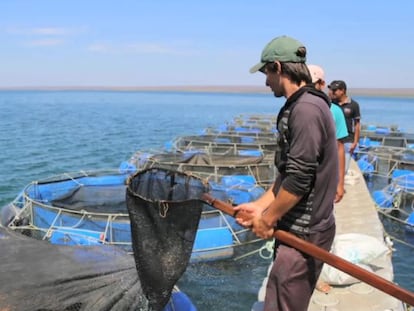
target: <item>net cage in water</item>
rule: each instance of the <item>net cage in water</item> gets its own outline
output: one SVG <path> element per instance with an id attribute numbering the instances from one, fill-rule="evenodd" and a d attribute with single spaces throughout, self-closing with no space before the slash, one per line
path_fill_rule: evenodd
<path id="1" fill-rule="evenodd" d="M 17 198 L 1 210 L 1 220 L 2 224 L 14 230 L 25 231 L 33 237 L 49 241 L 54 244 L 77 245 L 95 245 L 110 244 L 119 246 L 129 251 L 131 247 L 130 224 L 125 200 L 126 180 L 131 173 L 112 170 L 103 170 L 101 171 L 87 171 L 67 173 L 32 182 L 24 188 Z"/>
<path id="2" fill-rule="evenodd" d="M 219 152 L 228 154 L 231 152 L 236 152 L 240 150 L 260 150 L 266 153 L 273 153 L 276 147 L 276 136 L 273 138 L 263 138 L 225 135 L 197 135 L 195 136 L 182 136 L 178 137 L 173 141 L 172 145 L 175 150 L 182 152 L 190 150 L 206 150 L 210 152 Z"/>
<path id="3" fill-rule="evenodd" d="M 126 203 L 126 182 L 132 173 L 103 170 L 67 173 L 58 175 L 32 182 L 9 204 L 2 209 L 0 217 L 4 225 L 16 231 L 23 232 L 33 238 L 48 241 L 53 244 L 70 245 L 116 245 L 132 253 L 132 245 L 130 219 Z M 234 219 L 205 204 L 199 224 L 191 258 L 191 262 L 195 262 L 228 259 L 245 250 L 244 246 L 260 241 L 248 230 L 238 225 Z M 190 173 L 200 178 L 208 185 L 211 195 L 230 204 L 236 205 L 254 200 L 261 196 L 265 189 L 257 184 L 255 178 L 249 174 L 245 175 L 232 174 L 220 176 L 216 175 L 201 177 L 199 173 Z"/>
<path id="4" fill-rule="evenodd" d="M 184 172 L 191 172 L 191 174 L 217 182 L 221 176 L 232 175 L 250 175 L 254 177 L 258 185 L 266 187 L 272 184 L 277 173 L 277 170 L 272 160 L 265 160 L 262 152 L 258 150 L 245 150 L 240 154 L 226 154 L 212 153 L 197 151 L 188 151 L 183 153 L 177 152 L 154 153 L 138 152 L 131 158 L 131 162 L 138 168 L 143 169 L 154 167 L 162 167 L 166 169 Z"/>
<path id="5" fill-rule="evenodd" d="M 132 242 L 138 272 L 144 290 L 150 303 L 154 309 L 158 309 L 164 305 L 170 297 L 172 288 L 185 271 L 190 259 L 203 206 L 202 195 L 208 191 L 208 185 L 200 178 L 181 172 L 159 168 L 152 168 L 139 171 L 127 181 L 127 206 L 130 217 Z M 145 252 L 140 251 L 145 248 Z"/>

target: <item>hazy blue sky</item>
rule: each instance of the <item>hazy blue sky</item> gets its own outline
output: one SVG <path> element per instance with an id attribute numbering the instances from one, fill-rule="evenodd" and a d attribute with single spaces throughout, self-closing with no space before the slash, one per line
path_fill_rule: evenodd
<path id="1" fill-rule="evenodd" d="M 414 87 L 414 0 L 393 1 L 353 0 L 334 1 L 206 0 L 179 1 L 133 0 L 0 0 L 0 87 L 17 86 L 144 86 L 167 85 L 261 85 L 265 82 L 262 74 L 250 74 L 247 70 L 259 60 L 262 49 L 267 42 L 278 35 L 290 35 L 302 41 L 308 49 L 308 63 L 320 64 L 325 68 L 327 81 L 334 79 L 345 79 L 350 87 Z"/>

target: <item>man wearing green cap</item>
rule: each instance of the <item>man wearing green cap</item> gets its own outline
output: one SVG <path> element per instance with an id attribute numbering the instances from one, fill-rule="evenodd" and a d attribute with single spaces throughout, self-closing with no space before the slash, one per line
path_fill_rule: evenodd
<path id="1" fill-rule="evenodd" d="M 278 140 L 275 156 L 275 164 L 280 172 L 272 187 L 260 198 L 253 202 L 239 205 L 234 209 L 245 211 L 250 217 L 236 219 L 241 224 L 251 228 L 256 235 L 264 239 L 271 238 L 275 228 L 287 231 L 297 236 L 329 251 L 335 235 L 335 221 L 333 213 L 333 207 L 338 179 L 338 160 L 334 122 L 330 110 L 330 100 L 325 94 L 311 86 L 311 79 L 306 63 L 306 49 L 302 43 L 288 36 L 282 36 L 274 39 L 265 46 L 261 56 L 261 61 L 249 71 L 253 73 L 259 71 L 266 75 L 266 85 L 270 87 L 276 97 L 286 97 L 286 102 L 280 110 L 277 118 Z M 296 311 L 307 310 L 310 299 L 320 273 L 323 263 L 281 242 L 275 240 L 275 257 L 267 283 L 264 310 L 292 310 Z"/>

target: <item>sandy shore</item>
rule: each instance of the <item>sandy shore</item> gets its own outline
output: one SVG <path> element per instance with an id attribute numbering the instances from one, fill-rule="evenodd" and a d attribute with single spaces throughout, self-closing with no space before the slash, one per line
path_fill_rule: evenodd
<path id="1" fill-rule="evenodd" d="M 150 86 L 122 87 L 100 86 L 88 86 L 84 87 L 78 86 L 70 86 L 60 87 L 56 86 L 22 87 L 0 87 L 0 91 L 33 90 L 59 91 L 72 90 L 77 91 L 75 90 L 85 91 L 89 90 L 96 91 L 152 91 L 156 92 L 163 91 L 169 92 L 173 91 L 180 92 L 195 92 L 228 93 L 246 93 L 255 94 L 270 93 L 270 89 L 263 86 L 251 86 L 247 85 L 245 86 L 241 85 L 239 86 Z M 347 93 L 354 96 L 367 96 L 390 97 L 414 98 L 414 88 L 350 88 Z"/>

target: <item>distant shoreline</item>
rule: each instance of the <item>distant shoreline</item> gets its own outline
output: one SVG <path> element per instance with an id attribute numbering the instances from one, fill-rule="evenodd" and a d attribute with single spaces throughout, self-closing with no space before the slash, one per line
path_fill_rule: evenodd
<path id="1" fill-rule="evenodd" d="M 139 86 L 135 87 L 101 86 L 65 86 L 59 87 L 59 86 L 15 87 L 0 87 L 0 91 L 120 91 L 118 92 L 127 91 L 158 92 L 190 92 L 199 93 L 203 92 L 208 93 L 229 93 L 252 94 L 263 94 L 270 93 L 269 88 L 262 86 L 244 86 L 239 86 Z M 389 97 L 409 98 L 414 98 L 414 88 L 350 88 L 347 93 L 353 96 Z"/>

